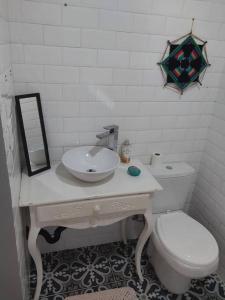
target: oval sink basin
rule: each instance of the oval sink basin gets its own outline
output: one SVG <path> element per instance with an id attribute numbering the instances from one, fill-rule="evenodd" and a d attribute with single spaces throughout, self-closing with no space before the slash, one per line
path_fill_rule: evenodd
<path id="1" fill-rule="evenodd" d="M 77 147 L 73 149 L 68 151 L 64 154 L 62 158 L 62 162 L 66 169 L 73 175 L 83 181 L 90 182 L 96 182 L 102 180 L 107 177 L 114 172 L 114 170 L 118 167 L 120 160 L 119 155 L 115 152 L 106 148 L 97 146 L 85 146 L 81 147 Z"/>

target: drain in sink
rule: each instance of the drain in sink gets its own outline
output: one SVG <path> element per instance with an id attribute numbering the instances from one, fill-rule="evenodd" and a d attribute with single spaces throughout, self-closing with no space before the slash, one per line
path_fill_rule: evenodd
<path id="1" fill-rule="evenodd" d="M 87 172 L 92 173 L 96 172 L 96 170 L 94 169 L 88 169 Z"/>

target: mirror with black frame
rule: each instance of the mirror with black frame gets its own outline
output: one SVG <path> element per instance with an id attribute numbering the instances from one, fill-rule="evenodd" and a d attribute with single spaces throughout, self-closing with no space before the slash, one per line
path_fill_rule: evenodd
<path id="1" fill-rule="evenodd" d="M 15 96 L 17 112 L 21 135 L 24 152 L 25 159 L 27 167 L 28 175 L 31 176 L 46 170 L 50 168 L 50 163 L 46 136 L 43 116 L 41 104 L 40 93 L 35 93 L 33 94 L 19 95 Z"/>

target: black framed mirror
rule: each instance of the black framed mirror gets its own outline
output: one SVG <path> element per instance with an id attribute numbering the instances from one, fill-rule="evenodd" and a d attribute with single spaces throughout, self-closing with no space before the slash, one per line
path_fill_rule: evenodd
<path id="1" fill-rule="evenodd" d="M 47 141 L 42 110 L 40 94 L 38 93 L 19 95 L 15 96 L 17 113 L 20 129 L 25 159 L 27 167 L 28 175 L 31 176 L 37 174 L 50 168 L 50 162 Z"/>

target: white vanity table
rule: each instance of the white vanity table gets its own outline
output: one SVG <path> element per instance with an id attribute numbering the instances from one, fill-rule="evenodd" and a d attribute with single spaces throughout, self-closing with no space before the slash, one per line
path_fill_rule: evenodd
<path id="1" fill-rule="evenodd" d="M 141 280 L 143 280 L 140 263 L 141 255 L 144 246 L 151 233 L 152 229 L 151 223 L 152 217 L 151 193 L 161 190 L 161 187 L 144 165 L 137 161 L 133 161 L 132 164 L 138 166 L 142 171 L 140 177 L 132 177 L 127 174 L 128 165 L 120 164 L 113 175 L 103 181 L 96 183 L 86 183 L 78 180 L 67 172 L 61 164 L 54 166 L 49 170 L 29 178 L 24 172 L 22 179 L 20 202 L 20 207 L 29 207 L 31 222 L 28 243 L 29 251 L 34 260 L 37 271 L 37 285 L 34 300 L 38 300 L 41 291 L 43 272 L 40 252 L 37 246 L 37 238 L 41 228 L 48 226 L 61 226 L 78 229 L 109 225 L 122 220 L 122 234 L 124 241 L 126 241 L 125 224 L 124 220 L 128 217 L 137 214 L 143 214 L 145 218 L 145 226 L 139 238 L 136 249 L 135 261 L 138 275 Z"/>

